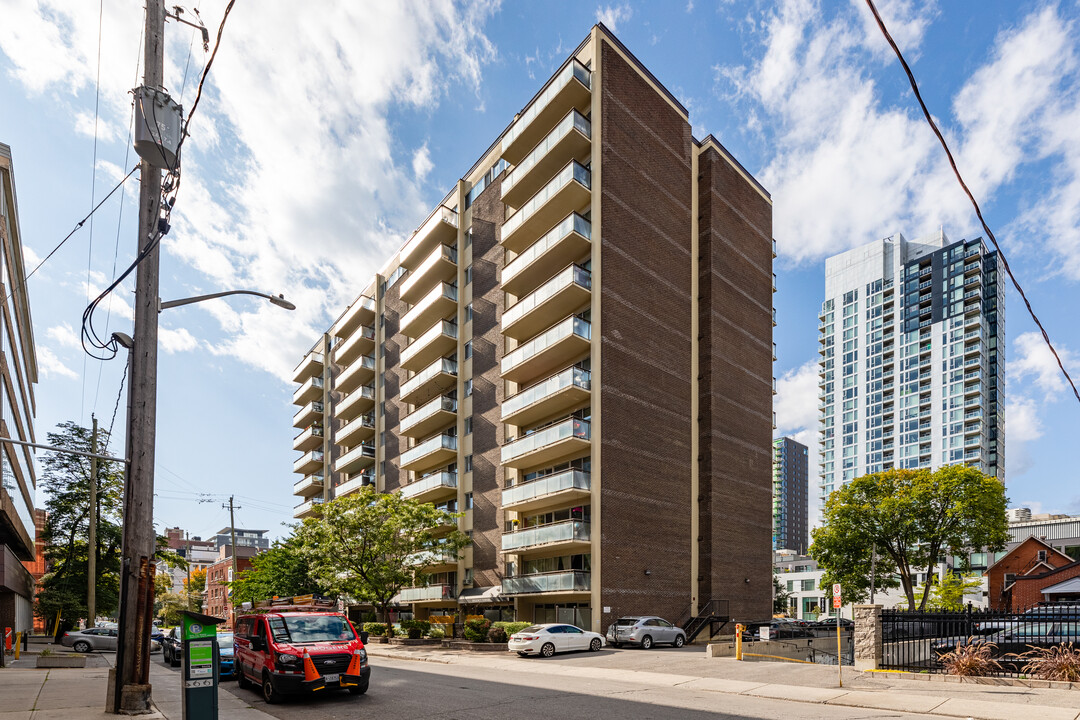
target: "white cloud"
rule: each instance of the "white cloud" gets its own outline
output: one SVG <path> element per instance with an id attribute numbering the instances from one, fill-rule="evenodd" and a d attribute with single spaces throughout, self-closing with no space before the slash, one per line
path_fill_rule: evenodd
<path id="1" fill-rule="evenodd" d="M 194 350 L 198 346 L 198 342 L 192 334 L 185 328 L 172 329 L 162 326 L 158 331 L 159 347 L 165 352 L 170 354 Z"/>
<path id="2" fill-rule="evenodd" d="M 1017 381 L 1030 378 L 1038 389 L 1044 393 L 1046 399 L 1051 400 L 1058 394 L 1066 391 L 1066 382 L 1056 359 L 1040 333 L 1033 331 L 1019 335 L 1014 341 L 1015 356 L 1008 365 L 1010 375 Z M 1076 370 L 1072 353 L 1063 347 L 1056 345 L 1057 352 L 1067 370 L 1073 370 L 1070 374 L 1075 376 Z"/>
<path id="3" fill-rule="evenodd" d="M 46 336 L 58 343 L 61 347 L 74 348 L 81 348 L 80 338 L 69 323 L 65 322 L 60 325 L 48 328 L 46 332 Z"/>
<path id="4" fill-rule="evenodd" d="M 1027 332 L 1016 337 L 1013 344 L 1013 352 L 1007 363 L 1007 385 L 1009 389 L 1005 404 L 1005 431 L 1008 445 L 1005 457 L 1007 479 L 1022 477 L 1035 464 L 1027 445 L 1043 436 L 1044 432 L 1042 414 L 1046 405 L 1070 394 L 1057 363 L 1039 332 Z M 1074 366 L 1074 353 L 1059 344 L 1056 348 L 1067 370 Z"/>
<path id="5" fill-rule="evenodd" d="M 413 172 L 418 182 L 422 182 L 434 167 L 427 143 L 426 143 L 413 154 L 412 164 Z"/>
<path id="6" fill-rule="evenodd" d="M 71 379 L 78 379 L 79 375 L 74 371 L 67 367 L 55 354 L 49 347 L 37 346 L 37 359 L 38 367 L 43 378 L 65 377 Z"/>
<path id="7" fill-rule="evenodd" d="M 774 407 L 777 417 L 777 433 L 781 435 L 810 431 L 815 434 L 815 438 L 811 444 L 816 447 L 816 434 L 818 421 L 818 365 L 816 361 L 810 361 L 798 368 L 789 371 L 777 380 L 777 394 L 774 399 Z"/>
<path id="8" fill-rule="evenodd" d="M 596 8 L 596 21 L 603 24 L 613 33 L 618 33 L 618 26 L 621 22 L 629 20 L 633 14 L 633 10 L 629 3 L 624 3 L 620 5 L 610 5 Z"/>
<path id="9" fill-rule="evenodd" d="M 911 0 L 876 0 L 875 5 L 890 34 L 910 63 L 918 58 L 918 49 L 932 20 L 937 13 L 936 4 L 933 0 L 918 2 Z M 890 60 L 895 56 L 881 32 L 872 14 L 866 6 L 864 0 L 849 0 L 862 22 L 862 44 L 877 55 L 879 60 Z"/>
<path id="10" fill-rule="evenodd" d="M 1039 404 L 1032 399 L 1015 393 L 1014 396 L 1007 399 L 1005 407 L 1005 434 L 1008 444 L 1005 455 L 1006 469 L 1006 478 L 1022 477 L 1033 465 L 1033 460 L 1027 444 L 1043 436 L 1043 427 L 1039 417 Z"/>

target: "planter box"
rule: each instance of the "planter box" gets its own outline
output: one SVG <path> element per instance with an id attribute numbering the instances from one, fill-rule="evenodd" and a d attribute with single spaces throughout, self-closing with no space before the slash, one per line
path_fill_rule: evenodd
<path id="1" fill-rule="evenodd" d="M 488 652 L 508 652 L 508 643 L 476 643 L 460 640 L 442 640 L 442 649 Z"/>
<path id="2" fill-rule="evenodd" d="M 389 644 L 393 645 L 406 646 L 433 645 L 437 645 L 441 643 L 442 639 L 423 638 L 415 639 L 394 637 L 394 638 L 389 639 Z"/>
<path id="3" fill-rule="evenodd" d="M 61 655 L 41 656 L 39 655 L 36 660 L 36 667 L 41 668 L 85 668 L 86 664 L 86 657 L 79 655 Z"/>

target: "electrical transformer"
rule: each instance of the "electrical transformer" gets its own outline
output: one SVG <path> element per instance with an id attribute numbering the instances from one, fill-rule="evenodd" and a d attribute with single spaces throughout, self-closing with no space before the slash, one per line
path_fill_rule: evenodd
<path id="1" fill-rule="evenodd" d="M 181 136 L 182 116 L 182 106 L 174 101 L 165 91 L 143 86 L 134 89 L 135 114 L 134 147 L 140 157 L 154 167 L 165 170 L 175 170 L 177 163 L 177 151 Z"/>

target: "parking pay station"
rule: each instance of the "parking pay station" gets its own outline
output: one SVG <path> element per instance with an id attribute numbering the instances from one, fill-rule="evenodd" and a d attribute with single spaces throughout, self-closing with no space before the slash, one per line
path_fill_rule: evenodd
<path id="1" fill-rule="evenodd" d="M 183 611 L 182 616 L 182 711 L 184 720 L 216 720 L 218 716 L 219 654 L 216 625 L 225 621 L 221 618 Z"/>

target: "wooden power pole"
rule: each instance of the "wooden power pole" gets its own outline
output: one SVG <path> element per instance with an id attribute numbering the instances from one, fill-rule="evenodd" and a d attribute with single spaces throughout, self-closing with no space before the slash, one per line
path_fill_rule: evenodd
<path id="1" fill-rule="evenodd" d="M 99 462 L 96 456 L 98 452 L 98 421 L 92 413 L 91 461 L 91 468 L 89 484 L 89 504 L 87 598 L 87 627 L 91 628 L 96 626 L 96 570 L 98 549 L 97 542 L 98 508 L 97 496 L 98 492 L 98 474 Z"/>
<path id="2" fill-rule="evenodd" d="M 161 212 L 161 171 L 144 158 L 140 164 L 140 192 L 137 253 L 147 253 L 137 267 L 134 309 L 133 347 L 130 351 L 130 374 L 127 427 L 128 463 L 126 478 L 123 526 L 120 619 L 114 690 L 110 711 L 137 714 L 150 713 L 149 657 L 156 537 L 153 526 L 159 283 L 159 250 L 156 243 Z M 144 86 L 163 91 L 163 69 L 165 8 L 162 0 L 147 0 L 145 4 Z"/>
<path id="3" fill-rule="evenodd" d="M 235 523 L 234 510 L 235 512 L 234 498 L 231 494 L 228 505 L 230 516 L 230 522 L 232 566 L 232 575 L 230 582 L 234 581 L 237 577 L 238 573 L 237 548 L 236 544 Z M 233 625 L 233 615 L 231 595 L 231 587 L 228 594 L 229 600 L 229 622 L 231 628 Z"/>

